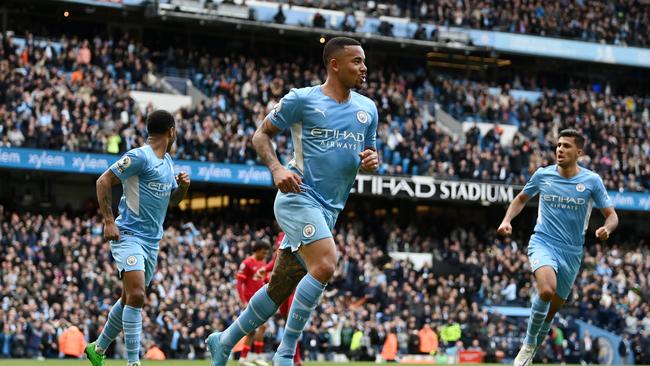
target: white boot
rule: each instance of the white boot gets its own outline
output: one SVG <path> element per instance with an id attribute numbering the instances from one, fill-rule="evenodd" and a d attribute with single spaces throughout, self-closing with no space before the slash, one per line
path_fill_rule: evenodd
<path id="1" fill-rule="evenodd" d="M 528 344 L 523 344 L 521 348 L 514 361 L 514 366 L 531 366 L 535 353 L 537 349 L 536 345 Z"/>

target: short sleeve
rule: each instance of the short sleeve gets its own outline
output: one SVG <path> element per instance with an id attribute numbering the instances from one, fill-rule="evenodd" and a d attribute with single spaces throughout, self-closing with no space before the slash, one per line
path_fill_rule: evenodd
<path id="1" fill-rule="evenodd" d="M 523 190 L 523 193 L 530 197 L 532 197 L 538 194 L 539 193 L 539 189 L 541 176 L 541 172 L 542 168 L 538 168 L 526 184 Z"/>
<path id="2" fill-rule="evenodd" d="M 275 126 L 283 130 L 300 121 L 301 111 L 301 105 L 298 93 L 296 89 L 292 89 L 274 106 L 271 112 L 267 116 Z"/>
<path id="3" fill-rule="evenodd" d="M 174 163 L 168 153 L 166 156 L 169 162 L 171 168 L 172 176 L 172 190 L 175 190 L 177 187 L 178 189 L 178 183 L 176 179 L 176 175 Z"/>
<path id="4" fill-rule="evenodd" d="M 597 177 L 595 180 L 595 186 L 592 192 L 592 198 L 595 203 L 595 207 L 601 209 L 606 208 L 613 207 L 613 204 L 607 192 L 603 182 L 601 178 Z"/>
<path id="5" fill-rule="evenodd" d="M 246 261 L 242 262 L 239 268 L 237 275 L 237 277 L 243 280 L 247 279 L 248 277 L 249 268 Z"/>
<path id="6" fill-rule="evenodd" d="M 141 149 L 133 149 L 124 154 L 121 158 L 110 167 L 111 171 L 122 181 L 130 177 L 135 176 L 141 173 L 145 167 L 146 161 L 146 157 Z"/>
<path id="7" fill-rule="evenodd" d="M 378 112 L 376 107 L 373 102 L 372 117 L 370 125 L 366 132 L 365 141 L 365 149 L 371 149 L 376 150 L 376 139 L 378 124 Z"/>

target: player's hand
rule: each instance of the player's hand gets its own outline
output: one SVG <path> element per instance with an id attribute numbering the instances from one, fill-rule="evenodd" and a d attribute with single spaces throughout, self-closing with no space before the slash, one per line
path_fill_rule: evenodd
<path id="1" fill-rule="evenodd" d="M 177 174 L 175 178 L 178 185 L 183 188 L 188 188 L 190 184 L 190 176 L 185 172 L 179 172 L 181 173 Z"/>
<path id="2" fill-rule="evenodd" d="M 361 170 L 366 171 L 372 172 L 377 170 L 379 166 L 379 159 L 378 155 L 376 151 L 371 149 L 367 149 L 359 153 L 359 157 L 361 158 Z"/>
<path id="3" fill-rule="evenodd" d="M 120 237 L 119 231 L 114 221 L 106 221 L 104 227 L 104 233 L 103 231 L 105 241 L 118 241 Z"/>
<path id="4" fill-rule="evenodd" d="M 596 231 L 596 237 L 602 241 L 606 241 L 609 237 L 609 232 L 604 226 L 599 228 Z"/>
<path id="5" fill-rule="evenodd" d="M 510 223 L 508 222 L 502 222 L 497 231 L 498 234 L 504 237 L 510 236 L 512 233 L 512 227 Z"/>
<path id="6" fill-rule="evenodd" d="M 303 183 L 301 177 L 297 174 L 289 170 L 284 167 L 280 167 L 273 171 L 272 170 L 273 179 L 275 184 L 282 193 L 301 193 L 300 185 Z"/>

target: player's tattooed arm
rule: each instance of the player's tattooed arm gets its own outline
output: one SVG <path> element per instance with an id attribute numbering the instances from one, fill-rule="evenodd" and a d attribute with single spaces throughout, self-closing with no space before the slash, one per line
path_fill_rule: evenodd
<path id="1" fill-rule="evenodd" d="M 263 122 L 259 127 L 254 134 L 252 141 L 255 149 L 262 162 L 272 171 L 282 168 L 282 166 L 278 159 L 273 146 L 272 140 L 280 131 L 280 129 L 274 125 L 268 118 L 265 118 Z"/>
<path id="2" fill-rule="evenodd" d="M 115 221 L 112 210 L 112 186 L 120 184 L 119 178 L 108 168 L 100 177 L 96 182 L 96 189 L 98 202 L 101 214 L 102 214 L 104 223 L 104 236 L 105 240 L 119 240 L 119 232 L 115 224 Z"/>
<path id="3" fill-rule="evenodd" d="M 302 179 L 295 173 L 285 168 L 280 162 L 273 146 L 273 139 L 281 130 L 271 122 L 267 116 L 253 135 L 252 143 L 260 159 L 271 171 L 275 185 L 284 193 L 301 193 L 300 184 L 302 184 Z"/>

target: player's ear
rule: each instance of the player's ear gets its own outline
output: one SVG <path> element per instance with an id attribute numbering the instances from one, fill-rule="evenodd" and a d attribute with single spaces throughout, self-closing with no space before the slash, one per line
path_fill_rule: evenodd
<path id="1" fill-rule="evenodd" d="M 333 71 L 337 71 L 337 73 L 339 69 L 338 60 L 335 58 L 331 58 L 330 61 L 330 67 Z"/>

